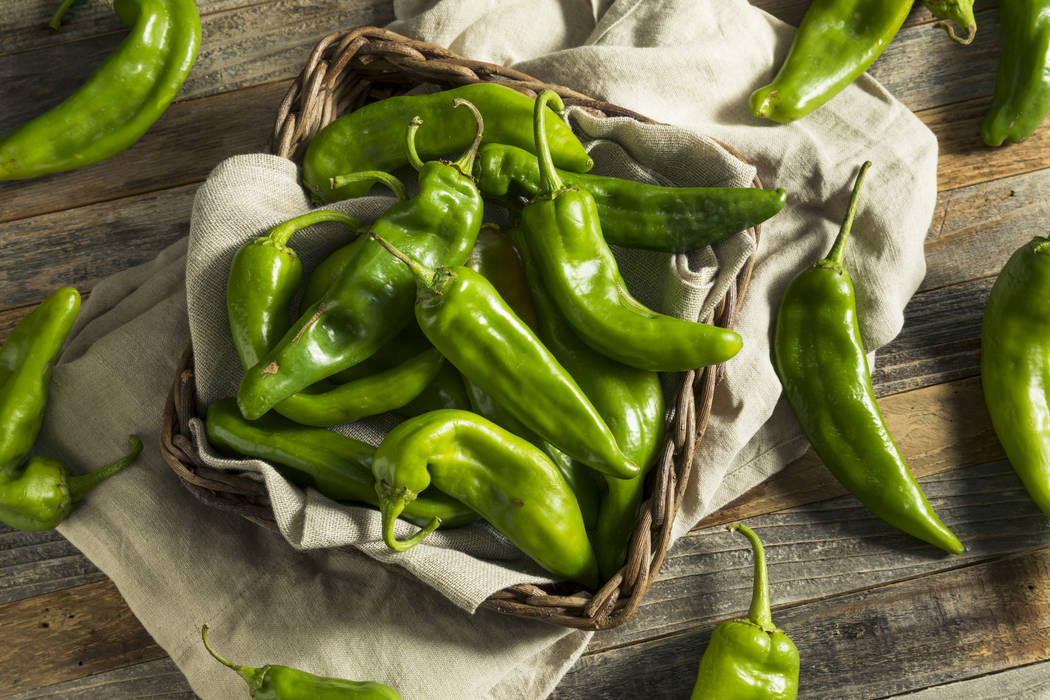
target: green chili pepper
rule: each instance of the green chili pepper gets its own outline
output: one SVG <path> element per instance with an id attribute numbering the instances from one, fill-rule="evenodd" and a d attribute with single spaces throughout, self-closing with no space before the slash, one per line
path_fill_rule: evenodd
<path id="1" fill-rule="evenodd" d="M 361 225 L 356 219 L 338 211 L 320 210 L 297 216 L 274 227 L 266 234 L 239 248 L 232 261 L 227 281 L 227 310 L 232 337 L 243 367 L 247 369 L 258 363 L 285 333 L 291 324 L 290 309 L 292 300 L 298 292 L 302 274 L 302 266 L 298 256 L 287 244 L 293 234 L 315 224 L 326 222 L 339 222 L 356 231 Z"/>
<path id="2" fill-rule="evenodd" d="M 316 304 L 310 306 L 260 362 L 246 371 L 236 398 L 243 414 L 247 419 L 255 419 L 284 399 L 322 379 L 361 362 L 396 335 L 411 319 L 415 285 L 411 272 L 387 254 L 379 244 L 368 240 L 343 270 L 339 278 Z M 484 205 L 469 173 L 483 129 L 480 113 L 469 102 L 459 101 L 476 115 L 477 129 L 474 143 L 456 163 L 421 162 L 415 149 L 415 134 L 421 122 L 415 119 L 408 129 L 407 145 L 410 161 L 419 171 L 419 194 L 411 200 L 395 203 L 375 223 L 373 229 L 429 265 L 456 265 L 465 261 L 475 243 Z"/>
<path id="3" fill-rule="evenodd" d="M 470 410 L 472 407 L 461 375 L 451 364 L 445 362 L 435 377 L 417 397 L 403 406 L 393 410 L 402 417 L 411 417 L 434 410 L 443 409 L 451 409 Z"/>
<path id="4" fill-rule="evenodd" d="M 520 251 L 538 321 L 536 334 L 575 379 L 608 425 L 622 451 L 640 467 L 639 475 L 628 479 L 606 478 L 606 489 L 600 498 L 592 537 L 602 578 L 609 579 L 623 566 L 631 538 L 635 530 L 643 496 L 645 476 L 656 462 L 664 446 L 665 432 L 665 401 L 659 374 L 619 363 L 593 350 L 573 331 L 544 287 L 538 270 L 520 228 L 513 227 L 508 231 Z"/>
<path id="5" fill-rule="evenodd" d="M 292 482 L 302 487 L 311 487 L 335 501 L 364 503 L 374 506 L 379 505 L 371 469 L 375 447 L 328 430 L 303 426 L 278 415 L 268 414 L 254 421 L 247 421 L 240 414 L 233 399 L 225 399 L 212 403 L 208 408 L 205 421 L 206 433 L 210 443 L 228 453 L 265 460 Z M 414 523 L 425 524 L 440 517 L 443 527 L 458 527 L 476 521 L 476 513 L 436 489 L 422 494 L 405 510 L 404 517 Z"/>
<path id="6" fill-rule="evenodd" d="M 575 173 L 558 169 L 557 174 L 566 185 L 586 190 L 594 197 L 603 236 L 610 243 L 631 248 L 680 253 L 700 248 L 767 220 L 782 209 L 787 197 L 782 189 L 682 187 L 657 186 L 613 177 Z M 492 143 L 481 147 L 474 167 L 479 189 L 484 196 L 498 198 L 510 195 L 533 199 L 542 193 L 539 160 L 527 151 L 508 145 Z"/>
<path id="7" fill-rule="evenodd" d="M 691 700 L 792 700 L 797 697 L 800 665 L 798 650 L 789 637 L 772 622 L 767 572 L 763 547 L 757 535 L 744 524 L 731 524 L 728 529 L 739 532 L 749 539 L 754 555 L 753 594 L 747 617 L 725 621 L 717 626 L 701 659 Z"/>
<path id="8" fill-rule="evenodd" d="M 114 9 L 120 19 L 132 28 L 131 32 L 88 81 L 61 104 L 0 139 L 0 180 L 21 179 L 73 169 L 109 158 L 137 141 L 166 109 L 180 88 L 196 57 L 201 37 L 200 19 L 193 0 L 114 0 Z M 57 27 L 61 16 L 74 0 L 66 0 L 52 19 L 52 26 Z"/>
<path id="9" fill-rule="evenodd" d="M 834 476 L 878 517 L 909 534 L 951 553 L 961 553 L 964 548 L 956 536 L 942 523 L 923 494 L 886 427 L 874 395 L 867 360 L 858 326 L 854 291 L 850 276 L 843 264 L 845 247 L 857 208 L 860 188 L 870 163 L 864 163 L 857 177 L 846 216 L 829 254 L 799 274 L 790 282 L 779 308 L 774 331 L 773 348 L 774 363 L 788 401 L 806 436 Z"/>
<path id="10" fill-rule="evenodd" d="M 1032 135 L 1050 112 L 1050 0 L 1002 0 L 999 5 L 1002 28 L 1002 45 L 992 104 L 981 125 L 982 140 L 989 146 L 1000 146 L 1003 142 L 1018 143 Z"/>
<path id="11" fill-rule="evenodd" d="M 79 313 L 81 298 L 75 287 L 63 287 L 53 292 L 33 311 L 17 323 L 0 349 L 0 477 L 11 475 L 23 458 L 32 448 L 42 424 L 53 364 L 66 340 Z"/>
<path id="12" fill-rule="evenodd" d="M 937 26 L 943 28 L 954 41 L 964 45 L 970 45 L 976 36 L 977 26 L 973 10 L 974 0 L 923 0 L 923 5 L 937 18 L 945 21 L 938 22 Z M 965 36 L 959 35 L 956 31 L 955 26 L 959 27 L 965 31 Z"/>
<path id="13" fill-rule="evenodd" d="M 132 447 L 128 454 L 114 462 L 83 475 L 75 475 L 65 466 L 57 460 L 41 456 L 34 456 L 27 461 L 19 473 L 9 472 L 0 477 L 0 522 L 21 530 L 36 531 L 52 529 L 68 516 L 74 504 L 79 501 L 98 484 L 119 472 L 134 462 L 142 450 L 142 443 L 137 436 L 131 435 L 128 439 Z"/>
<path id="14" fill-rule="evenodd" d="M 981 379 L 985 400 L 994 429 L 1011 464 L 1034 501 L 1045 514 L 1050 518 L 1050 435 L 1047 431 L 1050 420 L 1047 392 L 1050 386 L 1050 314 L 1044 304 L 1045 294 L 1050 292 L 1050 238 L 1036 237 L 1013 253 L 1000 272 L 993 286 L 984 311 L 981 339 Z"/>
<path id="15" fill-rule="evenodd" d="M 828 101 L 863 73 L 887 47 L 902 26 L 913 4 L 913 0 L 813 0 L 802 19 L 785 60 L 771 83 L 756 90 L 750 97 L 750 108 L 753 115 L 781 122 L 790 122 L 805 116 Z"/>
<path id="16" fill-rule="evenodd" d="M 572 327 L 588 345 L 605 355 L 627 365 L 655 371 L 682 371 L 726 361 L 739 351 L 742 339 L 731 330 L 659 314 L 643 306 L 629 294 L 614 257 L 603 237 L 594 199 L 585 189 L 564 187 L 549 157 L 543 127 L 548 99 L 560 107 L 562 102 L 554 91 L 545 90 L 536 101 L 535 126 L 543 183 L 540 194 L 522 209 L 522 227 L 526 244 L 552 297 Z"/>
<path id="17" fill-rule="evenodd" d="M 207 636 L 208 626 L 203 624 L 201 632 L 204 644 L 210 655 L 224 665 L 236 671 L 247 683 L 251 698 L 261 700 L 401 700 L 401 696 L 392 687 L 376 682 L 361 682 L 320 676 L 286 666 L 268 664 L 257 668 L 231 663 L 217 653 L 210 645 Z"/>
<path id="18" fill-rule="evenodd" d="M 396 540 L 393 530 L 395 520 L 416 495 L 431 485 L 475 510 L 533 560 L 556 576 L 592 587 L 597 584 L 597 566 L 576 498 L 560 471 L 540 449 L 473 412 L 441 409 L 406 420 L 388 433 L 376 451 L 373 467 L 383 520 L 384 539 L 391 548 L 402 552 L 421 542 L 440 522 L 436 519 L 407 540 Z"/>
<path id="19" fill-rule="evenodd" d="M 635 476 L 640 468 L 621 452 L 611 432 L 582 390 L 525 323 L 518 318 L 487 279 L 467 267 L 430 269 L 396 249 L 383 239 L 372 233 L 380 243 L 412 270 L 419 286 L 416 308 L 416 319 L 424 333 L 433 344 L 466 379 L 477 384 L 525 426 L 569 455 L 604 473 L 623 478 Z"/>
<path id="20" fill-rule="evenodd" d="M 481 274 L 489 281 L 515 314 L 533 331 L 537 331 L 537 321 L 521 261 L 513 242 L 493 224 L 482 225 L 474 250 L 465 266 Z M 550 443 L 539 438 L 475 383 L 469 381 L 465 383 L 472 410 L 544 450 L 561 471 L 569 483 L 579 502 L 586 529 L 589 533 L 596 525 L 600 498 L 599 485 L 592 471 L 587 466 L 571 457 Z"/>
<path id="21" fill-rule="evenodd" d="M 309 143 L 303 159 L 303 183 L 322 202 L 364 196 L 372 185 L 365 183 L 336 185 L 330 181 L 332 177 L 361 170 L 392 171 L 409 163 L 401 143 L 401 126 L 417 115 L 427 125 L 419 131 L 418 152 L 424 158 L 434 158 L 461 151 L 468 147 L 475 133 L 475 126 L 466 114 L 452 108 L 455 99 L 469 100 L 480 110 L 486 124 L 483 140 L 511 144 L 528 149 L 534 148 L 531 120 L 534 102 L 531 98 L 508 87 L 494 83 L 476 83 L 432 94 L 392 97 L 369 104 L 328 124 Z M 594 164 L 565 122 L 560 120 L 551 123 L 549 133 L 555 158 L 559 165 L 573 171 L 588 171 Z"/>

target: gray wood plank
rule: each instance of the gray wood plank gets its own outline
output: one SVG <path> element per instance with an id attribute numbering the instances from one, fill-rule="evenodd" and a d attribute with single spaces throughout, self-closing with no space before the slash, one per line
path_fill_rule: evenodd
<path id="1" fill-rule="evenodd" d="M 1002 698 L 1010 698 L 1014 700 L 1040 700 L 1050 697 L 1050 662 L 1044 661 L 978 677 L 928 688 L 917 692 L 893 696 L 910 700 L 998 700 Z"/>
<path id="2" fill-rule="evenodd" d="M 24 692 L 17 692 L 7 697 L 11 700 L 36 700 L 44 698 L 54 698 L 60 700 L 108 700 L 112 698 L 155 698 L 167 700 L 195 700 L 198 696 L 192 691 L 187 680 L 169 657 L 160 660 L 136 664 L 97 674 Z"/>
<path id="3" fill-rule="evenodd" d="M 6 603 L 104 579 L 105 575 L 60 534 L 54 531 L 36 532 L 20 532 L 0 523 L 0 604 Z"/>

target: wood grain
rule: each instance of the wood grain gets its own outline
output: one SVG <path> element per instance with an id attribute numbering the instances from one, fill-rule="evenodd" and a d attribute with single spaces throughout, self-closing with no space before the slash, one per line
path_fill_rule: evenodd
<path id="1" fill-rule="evenodd" d="M 54 592 L 59 590 L 102 580 L 106 577 L 69 542 L 55 531 L 35 532 L 22 532 L 0 524 L 0 604 L 6 603 Z"/>
<path id="2" fill-rule="evenodd" d="M 145 698 L 171 700 L 195 700 L 199 697 L 193 692 L 186 678 L 170 658 L 165 657 L 159 660 L 136 664 L 32 690 L 17 692 L 9 696 L 9 700 L 37 700 L 45 698 L 56 698 L 62 700 L 99 700 L 105 698 Z"/>
<path id="3" fill-rule="evenodd" d="M 5 645 L 0 646 L 0 697 L 20 690 L 36 688 L 136 663 L 162 658 L 166 655 L 152 640 L 129 610 L 112 582 L 106 580 L 19 601 L 0 605 L 0 629 L 4 630 Z"/>

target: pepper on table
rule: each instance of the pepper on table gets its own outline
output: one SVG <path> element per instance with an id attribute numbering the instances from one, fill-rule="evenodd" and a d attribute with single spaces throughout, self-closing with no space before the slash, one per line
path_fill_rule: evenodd
<path id="1" fill-rule="evenodd" d="M 773 340 L 774 365 L 789 404 L 807 438 L 831 473 L 875 515 L 905 532 L 955 555 L 965 551 L 962 544 L 937 516 L 911 472 L 887 428 L 875 398 L 865 352 L 859 330 L 853 284 L 843 262 L 868 162 L 860 168 L 841 229 L 828 255 L 799 273 L 789 284 L 777 311 Z"/>
<path id="2" fill-rule="evenodd" d="M 1019 143 L 1032 135 L 1050 112 L 1050 0 L 1001 0 L 999 7 L 1002 29 L 1002 44 L 992 103 L 980 126 L 982 141 L 989 146 L 1001 146 L 1004 142 Z"/>
<path id="3" fill-rule="evenodd" d="M 0 139 L 0 180 L 29 178 L 76 168 L 106 159 L 127 148 L 140 138 L 167 108 L 178 92 L 195 60 L 201 40 L 200 18 L 194 0 L 114 0 L 113 7 L 119 19 L 131 27 L 131 32 L 90 78 L 65 101 Z M 66 0 L 52 18 L 51 26 L 57 29 L 63 13 L 73 4 L 73 0 Z"/>
<path id="4" fill-rule="evenodd" d="M 700 662 L 691 700 L 793 700 L 797 696 L 800 665 L 798 650 L 790 638 L 772 622 L 768 578 L 764 549 L 756 533 L 744 524 L 731 524 L 727 529 L 743 534 L 750 542 L 754 557 L 753 591 L 747 617 L 723 622 L 716 627 Z"/>

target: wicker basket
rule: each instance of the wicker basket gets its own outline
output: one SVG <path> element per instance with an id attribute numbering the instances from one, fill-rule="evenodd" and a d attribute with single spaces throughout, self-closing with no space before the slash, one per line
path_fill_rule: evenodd
<path id="1" fill-rule="evenodd" d="M 596 100 L 562 86 L 546 84 L 520 72 L 497 65 L 463 58 L 441 47 L 411 39 L 380 28 L 362 27 L 326 36 L 314 49 L 306 66 L 280 105 L 270 151 L 298 162 L 305 145 L 324 126 L 337 117 L 360 106 L 428 83 L 444 88 L 482 81 L 498 82 L 534 95 L 546 87 L 559 92 L 567 106 L 576 105 L 600 117 L 625 116 L 647 123 L 653 120 L 623 108 Z M 659 570 L 669 544 L 671 529 L 690 476 L 694 454 L 706 428 L 721 365 L 681 373 L 671 430 L 659 464 L 649 472 L 646 495 L 624 567 L 594 593 L 567 582 L 547 587 L 526 584 L 509 587 L 490 596 L 481 606 L 502 613 L 574 628 L 595 630 L 612 628 L 626 621 L 637 608 Z M 202 503 L 238 514 L 264 528 L 278 530 L 264 486 L 249 475 L 210 468 L 201 461 L 194 448 L 188 423 L 197 413 L 192 352 L 188 347 L 182 358 L 165 409 L 161 443 L 165 458 L 184 484 Z M 732 328 L 752 271 L 752 256 L 706 322 Z M 758 243 L 758 225 L 749 231 Z M 358 556 L 365 556 L 352 548 L 343 548 Z"/>

